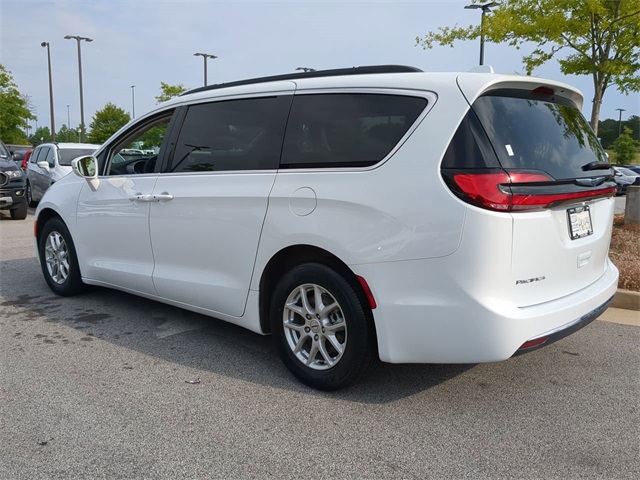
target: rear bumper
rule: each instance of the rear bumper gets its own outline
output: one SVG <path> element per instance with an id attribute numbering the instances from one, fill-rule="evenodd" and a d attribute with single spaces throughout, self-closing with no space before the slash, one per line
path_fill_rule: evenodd
<path id="1" fill-rule="evenodd" d="M 551 337 L 543 344 L 558 340 L 591 322 L 606 309 L 617 288 L 618 270 L 607 258 L 604 272 L 598 280 L 581 290 L 555 300 L 528 307 L 519 307 L 502 291 L 488 292 L 479 281 L 474 290 L 460 284 L 460 272 L 448 272 L 442 259 L 353 266 L 355 273 L 364 277 L 371 288 L 378 306 L 373 312 L 377 334 L 380 360 L 392 363 L 475 363 L 507 360 L 514 355 L 526 341 L 547 336 Z"/>
<path id="2" fill-rule="evenodd" d="M 604 303 L 592 311 L 575 321 L 549 332 L 546 332 L 536 337 L 529 340 L 515 352 L 513 356 L 516 356 L 533 351 L 556 342 L 572 334 L 586 326 L 598 318 L 609 306 L 613 299 L 613 296 Z M 527 343 L 532 346 L 526 346 Z"/>

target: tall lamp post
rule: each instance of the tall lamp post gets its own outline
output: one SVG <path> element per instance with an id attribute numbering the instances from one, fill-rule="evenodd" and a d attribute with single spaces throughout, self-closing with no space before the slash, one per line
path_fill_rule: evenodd
<path id="1" fill-rule="evenodd" d="M 70 131 L 71 128 L 70 121 L 70 106 L 68 103 L 67 108 L 68 120 L 67 127 Z"/>
<path id="2" fill-rule="evenodd" d="M 49 85 L 50 105 L 51 128 L 51 132 L 52 142 L 56 141 L 54 114 L 53 92 L 52 83 L 52 71 L 51 67 L 50 46 L 49 42 L 42 42 L 41 46 L 47 48 L 48 66 Z"/>
<path id="3" fill-rule="evenodd" d="M 484 65 L 484 22 L 485 14 L 490 12 L 490 9 L 501 4 L 497 2 L 490 2 L 483 4 L 474 4 L 468 5 L 463 8 L 468 9 L 481 9 L 481 16 L 480 39 L 480 56 L 479 65 Z"/>
<path id="4" fill-rule="evenodd" d="M 618 136 L 622 135 L 621 134 L 621 130 L 622 124 L 621 126 L 622 117 L 622 113 L 627 110 L 626 109 L 618 108 L 617 111 L 619 111 L 619 131 Z"/>
<path id="5" fill-rule="evenodd" d="M 194 56 L 202 56 L 204 61 L 204 86 L 207 86 L 207 59 L 212 58 L 210 59 L 214 59 L 219 58 L 216 56 L 211 54 L 203 53 L 195 53 Z"/>
<path id="6" fill-rule="evenodd" d="M 135 97 L 134 93 L 135 85 L 131 85 L 132 95 L 132 118 L 135 118 Z"/>
<path id="7" fill-rule="evenodd" d="M 84 114 L 83 91 L 82 73 L 81 54 L 81 48 L 80 44 L 82 40 L 92 43 L 93 39 L 87 37 L 67 35 L 63 38 L 68 39 L 75 39 L 77 42 L 78 62 L 79 78 L 80 104 L 81 121 L 80 130 L 80 136 L 79 141 L 82 142 L 84 138 L 85 128 Z"/>

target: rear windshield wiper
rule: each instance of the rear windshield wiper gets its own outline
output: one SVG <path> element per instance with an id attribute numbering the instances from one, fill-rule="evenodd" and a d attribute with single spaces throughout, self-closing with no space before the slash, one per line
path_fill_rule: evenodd
<path id="1" fill-rule="evenodd" d="M 607 163 L 603 163 L 599 161 L 593 161 L 582 166 L 581 168 L 583 171 L 600 170 L 607 170 L 611 169 L 611 165 Z"/>

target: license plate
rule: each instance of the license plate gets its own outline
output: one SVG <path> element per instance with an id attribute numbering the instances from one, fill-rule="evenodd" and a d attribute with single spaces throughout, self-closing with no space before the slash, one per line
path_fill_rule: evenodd
<path id="1" fill-rule="evenodd" d="M 587 206 L 581 206 L 567 209 L 570 236 L 572 240 L 578 239 L 593 234 L 592 224 L 589 207 Z"/>

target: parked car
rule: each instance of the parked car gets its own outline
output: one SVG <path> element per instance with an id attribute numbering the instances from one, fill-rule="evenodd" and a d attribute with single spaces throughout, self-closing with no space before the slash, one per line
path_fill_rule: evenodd
<path id="1" fill-rule="evenodd" d="M 640 174 L 640 165 L 624 165 L 622 166 L 638 174 Z"/>
<path id="2" fill-rule="evenodd" d="M 617 166 L 612 166 L 615 173 L 615 181 L 617 185 L 617 194 L 622 195 L 626 194 L 628 186 L 634 184 L 640 176 L 640 173 L 637 173 L 630 169 L 625 167 Z"/>
<path id="3" fill-rule="evenodd" d="M 569 85 L 533 77 L 502 75 L 485 72 L 425 73 L 411 67 L 379 66 L 284 75 L 198 88 L 160 106 L 123 127 L 94 154 L 72 161 L 73 172 L 48 189 L 35 214 L 38 255 L 48 286 L 59 295 L 76 295 L 87 284 L 113 288 L 225 320 L 261 334 L 271 334 L 284 364 L 301 381 L 318 389 L 335 390 L 353 383 L 378 360 L 394 363 L 469 363 L 498 361 L 545 346 L 583 327 L 604 312 L 616 291 L 619 273 L 608 257 L 616 187 L 605 153 L 580 112 L 583 99 L 579 91 Z M 158 139 L 157 155 L 127 159 L 120 152 L 151 137 Z"/>
<path id="4" fill-rule="evenodd" d="M 74 158 L 94 153 L 100 145 L 80 143 L 45 143 L 36 147 L 28 160 L 26 167 L 27 182 L 26 189 L 26 194 L 29 205 L 33 207 L 38 203 L 48 188 L 53 184 L 72 171 L 71 162 Z"/>
<path id="5" fill-rule="evenodd" d="M 22 220 L 27 217 L 28 211 L 25 193 L 26 182 L 24 174 L 22 170 L 18 168 L 13 160 L 10 152 L 3 142 L 0 140 L 0 210 L 9 210 L 11 219 L 18 220 Z"/>

